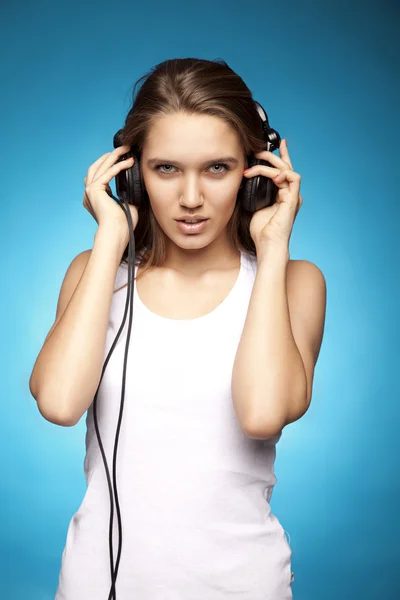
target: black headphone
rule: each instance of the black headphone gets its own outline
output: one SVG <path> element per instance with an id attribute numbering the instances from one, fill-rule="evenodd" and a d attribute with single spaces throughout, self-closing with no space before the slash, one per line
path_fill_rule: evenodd
<path id="1" fill-rule="evenodd" d="M 130 151 L 119 158 L 118 162 L 133 157 L 135 162 L 131 168 L 120 171 L 116 176 L 116 190 L 119 198 L 126 198 L 127 203 L 140 207 L 148 202 L 140 166 L 140 155 L 136 148 L 132 147 Z M 261 208 L 272 205 L 275 201 L 278 189 L 272 179 L 261 176 L 256 176 L 248 179 L 244 178 L 241 185 L 241 192 L 238 196 L 244 210 L 252 213 Z M 267 115 L 262 107 L 258 102 L 254 101 L 262 121 L 263 135 L 267 150 L 272 151 L 279 147 L 281 139 L 278 132 L 270 127 Z M 269 162 L 256 158 L 252 153 L 247 156 L 249 168 L 255 165 L 261 164 L 272 166 Z M 123 144 L 122 129 L 115 134 L 113 142 L 115 149 Z"/>
<path id="2" fill-rule="evenodd" d="M 133 157 L 135 162 L 131 168 L 121 170 L 115 177 L 116 183 L 117 198 L 108 190 L 107 192 L 119 205 L 124 212 L 128 221 L 130 236 L 128 252 L 128 283 L 126 303 L 122 322 L 104 363 L 98 387 L 93 402 L 93 411 L 94 425 L 105 468 L 109 491 L 110 501 L 109 544 L 110 556 L 111 585 L 108 600 L 116 600 L 116 592 L 115 587 L 122 547 L 122 528 L 117 489 L 116 470 L 118 440 L 124 403 L 127 358 L 133 314 L 134 270 L 136 261 L 134 233 L 132 219 L 128 204 L 140 207 L 148 203 L 148 197 L 144 185 L 140 165 L 140 154 L 134 145 L 130 151 L 120 157 L 117 162 Z M 106 367 L 125 324 L 129 307 L 129 319 L 125 350 L 122 381 L 121 404 L 115 440 L 113 456 L 113 476 L 114 494 L 118 521 L 119 541 L 117 559 L 114 569 L 112 532 L 113 528 L 113 492 L 106 458 L 99 431 L 97 416 L 97 396 Z M 242 181 L 238 195 L 238 201 L 246 212 L 251 213 L 275 203 L 278 188 L 271 178 L 258 175 L 248 179 L 244 177 Z M 279 148 L 281 139 L 279 133 L 269 126 L 267 114 L 259 103 L 254 101 L 262 122 L 263 137 L 266 144 L 266 150 L 273 151 Z M 249 167 L 260 164 L 272 166 L 269 162 L 255 157 L 252 152 L 247 157 Z M 114 136 L 113 140 L 114 148 L 123 145 L 122 128 Z"/>

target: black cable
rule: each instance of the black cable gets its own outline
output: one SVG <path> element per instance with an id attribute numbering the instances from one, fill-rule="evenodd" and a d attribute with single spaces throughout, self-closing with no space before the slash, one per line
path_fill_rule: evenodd
<path id="1" fill-rule="evenodd" d="M 117 451 L 119 435 L 122 418 L 124 402 L 127 357 L 129 346 L 133 312 L 134 280 L 135 266 L 135 246 L 134 231 L 131 214 L 127 202 L 123 197 L 122 202 L 109 191 L 107 192 L 119 205 L 124 212 L 128 222 L 130 237 L 128 253 L 128 279 L 127 296 L 123 318 L 120 327 L 104 363 L 98 387 L 93 402 L 93 413 L 95 430 L 106 473 L 110 499 L 109 549 L 110 555 L 111 589 L 109 593 L 108 600 L 116 600 L 116 595 L 115 584 L 118 572 L 122 546 L 122 529 L 121 516 L 117 491 L 116 470 Z M 112 538 L 113 524 L 113 493 L 108 466 L 99 430 L 97 416 L 97 396 L 103 376 L 109 360 L 124 327 L 129 306 L 130 309 L 129 320 L 124 360 L 120 410 L 114 445 L 113 460 L 113 482 L 118 524 L 119 538 L 118 550 L 116 563 L 114 572 L 113 557 L 113 542 Z"/>

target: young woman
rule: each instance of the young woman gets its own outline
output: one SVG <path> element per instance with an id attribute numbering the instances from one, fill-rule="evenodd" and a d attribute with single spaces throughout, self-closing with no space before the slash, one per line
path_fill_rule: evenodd
<path id="1" fill-rule="evenodd" d="M 135 233 L 136 256 L 133 322 L 125 386 L 125 403 L 118 448 L 118 488 L 124 541 L 113 598 L 149 600 L 288 600 L 292 598 L 291 552 L 283 527 L 271 511 L 270 502 L 276 479 L 274 472 L 276 446 L 284 426 L 299 419 L 310 406 L 314 370 L 323 337 L 326 295 L 325 277 L 313 262 L 289 259 L 289 239 L 301 202 L 299 174 L 294 171 L 285 140 L 280 143 L 279 156 L 265 150 L 260 116 L 245 82 L 222 61 L 179 59 L 162 62 L 146 76 L 123 127 L 124 145 L 100 157 L 88 170 L 85 182 L 84 206 L 98 222 L 93 247 L 75 257 L 67 271 L 60 292 L 56 318 L 34 366 L 29 386 L 45 419 L 67 427 L 76 424 L 87 410 L 85 473 L 88 486 L 83 501 L 69 523 L 56 600 L 100 600 L 109 594 L 111 577 L 109 559 L 109 493 L 93 422 L 93 398 L 99 385 L 103 363 L 121 323 L 126 297 L 129 230 L 125 213 L 108 195 L 110 180 L 135 162 L 119 160 L 134 144 L 140 151 L 140 166 L 148 201 L 142 208 L 130 207 Z M 112 457 L 119 408 L 126 328 L 114 350 L 98 390 L 98 421 L 106 457 Z M 277 202 L 250 215 L 243 213 L 240 195 L 244 180 L 258 175 L 272 178 L 278 187 Z M 244 171 L 250 153 L 271 163 Z M 204 219 L 197 230 L 183 226 L 181 219 Z M 119 543 L 114 529 L 114 549 Z"/>

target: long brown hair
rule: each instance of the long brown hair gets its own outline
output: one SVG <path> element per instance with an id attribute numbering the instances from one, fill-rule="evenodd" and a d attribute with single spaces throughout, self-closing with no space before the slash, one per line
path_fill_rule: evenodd
<path id="1" fill-rule="evenodd" d="M 264 150 L 266 146 L 263 136 L 261 120 L 250 91 L 240 76 L 235 73 L 222 59 L 209 60 L 193 58 L 178 58 L 164 61 L 154 67 L 136 82 L 133 89 L 133 103 L 121 132 L 122 144 L 134 147 L 137 153 L 141 155 L 147 134 L 155 118 L 181 112 L 219 117 L 236 130 L 246 155 Z M 146 205 L 139 208 L 139 220 L 134 232 L 135 242 L 136 263 L 143 267 L 143 271 L 139 277 L 154 266 L 162 266 L 166 259 L 166 237 L 154 215 L 146 191 Z M 239 189 L 234 211 L 228 223 L 228 235 L 237 251 L 242 250 L 255 254 L 255 246 L 249 231 L 250 214 L 242 210 L 240 201 L 241 189 Z M 129 243 L 120 262 L 128 263 Z M 140 90 L 136 91 L 141 82 Z"/>

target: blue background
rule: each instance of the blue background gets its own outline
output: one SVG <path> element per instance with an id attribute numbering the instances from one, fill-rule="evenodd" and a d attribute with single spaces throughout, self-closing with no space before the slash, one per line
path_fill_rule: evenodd
<path id="1" fill-rule="evenodd" d="M 84 495 L 84 417 L 76 427 L 64 428 L 45 421 L 27 387 L 33 364 L 54 319 L 60 286 L 73 256 L 92 247 L 97 224 L 82 205 L 83 182 L 88 166 L 102 154 L 112 150 L 112 138 L 130 108 L 132 84 L 154 64 L 173 57 L 222 58 L 239 73 L 267 111 L 271 123 L 287 140 L 294 169 L 302 175 L 303 204 L 291 236 L 290 258 L 311 260 L 321 268 L 327 281 L 328 295 L 325 335 L 314 378 L 313 401 L 305 417 L 285 429 L 277 448 L 276 474 L 278 479 L 271 505 L 291 539 L 294 600 L 385 599 L 400 597 L 398 534 L 399 465 L 398 260 L 399 201 L 398 197 L 399 79 L 399 5 L 394 2 L 327 1 L 323 2 L 183 2 L 126 2 L 119 6 L 97 0 L 61 2 L 39 1 L 2 4 L 1 65 L 2 200 L 0 234 L 1 270 L 2 357 L 0 438 L 1 492 L 0 596 L 9 600 L 53 600 L 68 526 Z"/>

